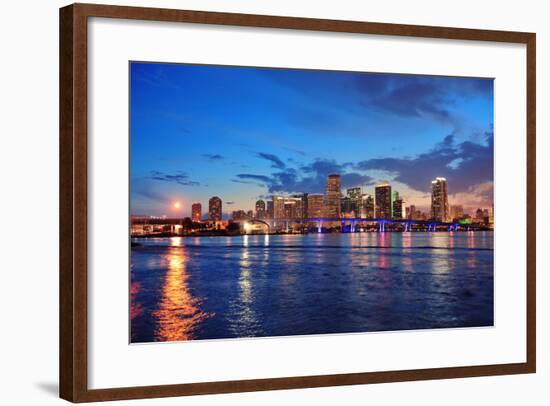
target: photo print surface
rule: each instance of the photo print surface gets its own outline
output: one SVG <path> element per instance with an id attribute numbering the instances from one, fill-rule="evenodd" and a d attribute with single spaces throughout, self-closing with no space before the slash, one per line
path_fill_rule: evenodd
<path id="1" fill-rule="evenodd" d="M 493 230 L 493 79 L 480 78 L 139 62 L 130 62 L 130 343 L 324 334 L 492 326 L 494 310 Z"/>

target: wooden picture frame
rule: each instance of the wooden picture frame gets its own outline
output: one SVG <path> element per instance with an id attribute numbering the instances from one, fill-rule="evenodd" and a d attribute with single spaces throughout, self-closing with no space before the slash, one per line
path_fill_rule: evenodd
<path id="1" fill-rule="evenodd" d="M 536 118 L 536 38 L 534 33 L 513 32 L 346 21 L 163 9 L 84 4 L 74 4 L 60 9 L 60 285 L 60 397 L 73 402 L 84 402 L 253 391 L 346 385 L 513 374 L 533 373 L 536 369 L 536 218 L 535 138 Z M 88 326 L 87 215 L 88 209 L 87 180 L 88 152 L 87 148 L 88 102 L 87 66 L 88 60 L 88 19 L 92 17 L 252 27 L 303 30 L 475 41 L 486 41 L 525 44 L 527 48 L 526 70 L 527 154 L 527 213 L 527 261 L 526 266 L 527 294 L 526 362 L 522 363 L 343 374 L 260 379 L 101 389 L 88 389 Z"/>

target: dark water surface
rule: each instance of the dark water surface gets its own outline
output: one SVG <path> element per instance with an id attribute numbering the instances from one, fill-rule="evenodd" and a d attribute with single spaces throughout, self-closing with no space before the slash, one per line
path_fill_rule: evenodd
<path id="1" fill-rule="evenodd" d="M 139 239 L 140 247 L 133 247 L 131 253 L 131 342 L 140 342 L 358 332 L 413 329 L 484 326 L 493 326 L 493 232 L 419 232 L 415 233 L 376 233 L 245 236 L 237 237 L 214 237 Z"/>

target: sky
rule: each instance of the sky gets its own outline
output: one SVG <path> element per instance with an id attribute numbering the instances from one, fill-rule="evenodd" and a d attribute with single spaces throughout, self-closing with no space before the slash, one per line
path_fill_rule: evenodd
<path id="1" fill-rule="evenodd" d="M 388 180 L 403 199 L 406 207 L 412 204 L 425 211 L 429 210 L 431 180 L 441 176 L 447 178 L 450 205 L 462 204 L 467 211 L 490 207 L 493 201 L 493 79 L 353 72 L 131 62 L 130 67 L 130 206 L 132 215 L 190 216 L 192 202 L 202 202 L 203 213 L 207 211 L 209 198 L 216 195 L 222 199 L 224 214 L 238 209 L 251 210 L 259 198 L 267 199 L 274 194 L 323 193 L 328 173 L 340 173 L 342 180 L 342 193 L 346 188 L 361 186 L 364 193 L 374 194 L 374 184 Z"/>

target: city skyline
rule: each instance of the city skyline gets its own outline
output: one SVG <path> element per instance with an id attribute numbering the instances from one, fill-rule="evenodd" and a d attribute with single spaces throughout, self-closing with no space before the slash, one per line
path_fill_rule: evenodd
<path id="1" fill-rule="evenodd" d="M 222 219 L 235 210 L 253 211 L 258 200 L 266 200 L 273 195 L 291 195 L 297 193 L 326 194 L 326 177 L 332 173 L 340 173 L 342 190 L 359 187 L 374 190 L 376 184 L 388 179 L 404 203 L 402 210 L 412 205 L 426 212 L 430 212 L 431 182 L 435 177 L 446 177 L 452 185 L 448 206 L 461 206 L 466 213 L 492 206 L 493 80 L 363 73 L 131 63 L 131 215 L 139 215 L 192 217 L 192 203 L 201 203 L 203 216 L 207 212 L 209 198 L 220 196 L 223 202 Z M 390 191 L 391 211 L 400 209 Z M 199 86 L 205 87 L 205 96 L 195 91 Z"/>
<path id="2" fill-rule="evenodd" d="M 244 210 L 238 207 L 230 213 L 222 216 L 223 199 L 217 196 L 211 197 L 208 202 L 207 211 L 202 212 L 202 204 L 196 201 L 191 204 L 191 221 L 196 222 L 216 223 L 227 220 L 236 222 L 253 219 L 288 219 L 303 220 L 307 218 L 337 218 L 342 219 L 351 218 L 367 220 L 382 219 L 429 220 L 439 222 L 450 222 L 474 218 L 493 222 L 493 208 L 479 207 L 471 212 L 465 211 L 461 204 L 449 204 L 447 179 L 438 177 L 431 181 L 432 189 L 430 200 L 430 209 L 428 213 L 422 212 L 413 204 L 406 204 L 401 197 L 399 191 L 393 190 L 390 183 L 386 181 L 374 185 L 374 194 L 370 194 L 361 187 L 347 188 L 344 194 L 340 187 L 340 174 L 329 174 L 327 178 L 326 190 L 325 194 L 317 194 L 299 193 L 291 195 L 273 195 L 265 199 L 258 199 L 255 203 L 255 210 Z M 287 208 L 287 204 L 293 205 L 292 209 Z M 148 216 L 136 216 L 136 218 L 142 218 Z"/>

